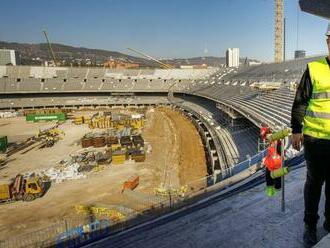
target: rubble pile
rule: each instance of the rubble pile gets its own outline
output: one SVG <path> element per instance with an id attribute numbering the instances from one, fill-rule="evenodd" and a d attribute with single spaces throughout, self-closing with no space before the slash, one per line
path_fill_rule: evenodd
<path id="1" fill-rule="evenodd" d="M 52 181 L 56 183 L 60 183 L 66 180 L 70 180 L 77 179 L 86 178 L 86 175 L 83 174 L 78 171 L 80 166 L 78 163 L 65 163 L 65 164 L 58 166 L 53 167 L 41 173 L 48 177 L 50 181 Z"/>
<path id="2" fill-rule="evenodd" d="M 111 158 L 111 154 L 109 150 L 105 149 L 102 150 L 98 149 L 84 149 L 73 154 L 70 154 L 70 158 L 68 160 L 64 160 L 60 161 L 57 165 L 41 172 L 40 173 L 43 177 L 47 177 L 50 181 L 52 181 L 56 183 L 60 183 L 67 180 L 73 180 L 77 179 L 86 178 L 87 176 L 85 173 L 90 171 L 97 172 L 105 169 L 105 166 L 100 166 L 110 162 Z"/>

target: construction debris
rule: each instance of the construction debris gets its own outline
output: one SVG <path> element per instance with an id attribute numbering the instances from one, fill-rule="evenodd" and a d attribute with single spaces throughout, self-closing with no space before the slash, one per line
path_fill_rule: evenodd
<path id="1" fill-rule="evenodd" d="M 70 155 L 70 159 L 60 161 L 57 165 L 46 170 L 40 172 L 41 175 L 56 183 L 60 183 L 67 180 L 74 180 L 84 178 L 88 176 L 84 173 L 92 171 L 95 172 L 101 171 L 105 169 L 105 164 L 109 164 L 111 161 L 111 151 L 107 149 L 103 150 L 89 149 L 85 149 Z"/>
<path id="2" fill-rule="evenodd" d="M 86 175 L 83 174 L 78 171 L 80 166 L 78 163 L 65 163 L 65 164 L 55 167 L 49 168 L 51 169 L 46 170 L 41 173 L 42 174 L 48 177 L 50 181 L 52 181 L 56 183 L 60 183 L 66 180 L 72 180 L 77 179 L 86 178 Z"/>
<path id="3" fill-rule="evenodd" d="M 124 214 L 115 209 L 111 209 L 103 207 L 91 206 L 79 205 L 74 206 L 75 209 L 78 214 L 82 214 L 91 215 L 99 217 L 108 217 L 110 220 L 115 221 L 121 221 L 126 219 L 124 218 L 126 218 Z"/>
<path id="4" fill-rule="evenodd" d="M 52 147 L 55 143 L 61 139 L 62 139 L 65 134 L 62 130 L 58 129 L 58 124 L 55 125 L 49 128 L 43 129 L 39 129 L 39 131 L 37 135 L 36 134 L 36 139 L 37 141 L 41 141 L 42 143 L 40 147 L 41 148 L 48 147 Z"/>
<path id="5" fill-rule="evenodd" d="M 0 112 L 0 118 L 10 118 L 17 117 L 19 115 L 18 112 Z"/>
<path id="6" fill-rule="evenodd" d="M 184 197 L 186 192 L 188 191 L 188 187 L 186 184 L 185 186 L 181 186 L 181 187 L 177 189 L 175 188 L 166 188 L 162 186 L 158 188 L 155 189 L 155 194 L 161 196 L 173 196 Z"/>

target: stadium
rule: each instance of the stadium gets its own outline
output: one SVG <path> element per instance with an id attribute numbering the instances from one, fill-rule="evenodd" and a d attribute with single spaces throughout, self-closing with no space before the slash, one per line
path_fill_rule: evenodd
<path id="1" fill-rule="evenodd" d="M 1 158 L 1 180 L 7 180 L 19 174 L 47 178 L 47 189 L 31 201 L 23 196 L 23 201 L 7 201 L 0 208 L 1 229 L 0 234 L 0 247 L 78 247 L 82 246 L 105 247 L 156 247 L 180 246 L 182 239 L 187 243 L 180 247 L 246 247 L 231 238 L 232 222 L 242 221 L 241 230 L 255 224 L 252 219 L 258 220 L 260 205 L 264 204 L 268 210 L 281 201 L 267 203 L 258 195 L 253 195 L 253 190 L 262 191 L 263 178 L 262 161 L 267 153 L 266 145 L 260 140 L 260 128 L 266 126 L 274 133 L 289 128 L 292 104 L 299 81 L 309 62 L 317 60 L 325 56 L 313 57 L 235 68 L 175 69 L 116 69 L 85 67 L 0 66 L 0 113 L 11 118 L 0 118 L 0 131 L 6 131 L 10 139 L 5 158 Z M 297 223 L 296 208 L 292 201 L 301 199 L 295 198 L 297 183 L 301 186 L 304 161 L 302 152 L 294 152 L 286 136 L 286 164 L 292 168 L 292 177 L 301 181 L 288 180 L 288 195 L 293 198 L 287 203 L 289 215 L 269 211 L 269 215 L 276 215 L 274 221 L 265 222 L 261 230 L 254 226 L 254 233 L 260 232 L 265 226 L 276 229 L 279 234 L 272 237 L 262 234 L 260 239 L 243 237 L 243 242 L 249 247 L 266 245 L 266 240 L 273 242 L 269 247 L 300 247 L 295 233 L 287 231 Z M 222 227 L 216 226 L 205 227 L 198 235 L 206 235 L 210 232 L 217 237 L 216 227 L 224 237 L 195 244 L 196 239 L 188 243 L 190 233 L 178 232 L 192 222 L 189 232 L 193 230 L 193 224 L 203 226 L 217 215 L 222 210 Z M 66 119 L 53 122 L 27 121 L 30 116 L 47 118 L 63 113 Z M 65 177 L 63 172 L 69 167 L 81 163 L 74 175 Z M 112 154 L 111 166 L 101 158 L 96 165 L 97 156 L 106 156 L 109 149 Z M 92 139 L 98 140 L 102 145 L 83 146 Z M 81 165 L 93 152 L 93 163 L 85 163 L 85 169 Z M 250 203 L 243 199 L 244 194 L 249 194 Z M 251 213 L 251 219 L 244 214 L 245 209 Z M 136 137 L 143 137 L 143 146 L 139 142 Z M 119 139 L 111 144 L 111 136 Z M 48 178 L 54 175 L 58 176 L 50 182 Z M 234 214 L 227 213 L 228 209 L 234 209 Z M 60 168 L 48 166 L 56 163 Z M 219 211 L 211 207 L 217 204 Z M 132 174 L 135 181 L 128 179 Z M 71 157 L 62 155 L 69 152 Z M 282 226 L 289 222 L 287 229 Z M 128 142 L 124 137 L 130 137 Z"/>

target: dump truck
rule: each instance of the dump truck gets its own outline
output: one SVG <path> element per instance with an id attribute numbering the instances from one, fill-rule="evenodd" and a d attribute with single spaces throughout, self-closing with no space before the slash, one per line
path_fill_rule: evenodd
<path id="1" fill-rule="evenodd" d="M 26 201 L 31 201 L 42 196 L 45 192 L 45 189 L 44 184 L 40 177 L 37 176 L 25 177 L 24 176 L 19 174 L 10 182 L 5 184 L 0 184 L 0 202 L 5 202 L 21 200 Z"/>

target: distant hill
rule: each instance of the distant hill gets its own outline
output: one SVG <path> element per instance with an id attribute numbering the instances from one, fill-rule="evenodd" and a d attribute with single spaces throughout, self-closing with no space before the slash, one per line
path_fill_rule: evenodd
<path id="1" fill-rule="evenodd" d="M 85 64 L 88 59 L 92 65 L 97 66 L 110 59 L 119 60 L 124 62 L 137 63 L 145 67 L 160 67 L 157 63 L 144 58 L 132 56 L 118 52 L 99 49 L 93 49 L 81 47 L 76 47 L 53 43 L 51 44 L 57 60 L 62 62 L 65 65 L 78 65 L 78 63 Z M 19 53 L 18 63 L 25 65 L 39 65 L 44 61 L 48 61 L 52 60 L 49 53 L 48 46 L 46 43 L 33 44 L 25 43 L 8 42 L 0 41 L 0 48 L 13 49 Z M 210 66 L 219 66 L 225 63 L 225 58 L 221 57 L 214 57 L 211 56 L 207 57 L 199 57 L 183 59 L 179 58 L 173 59 L 162 60 L 162 62 L 175 65 L 175 66 L 186 65 L 197 65 L 206 64 Z"/>

